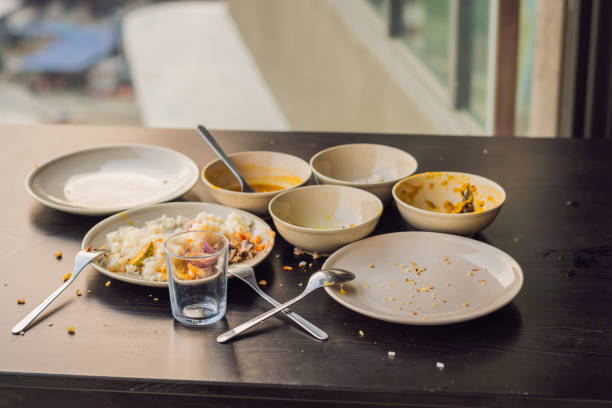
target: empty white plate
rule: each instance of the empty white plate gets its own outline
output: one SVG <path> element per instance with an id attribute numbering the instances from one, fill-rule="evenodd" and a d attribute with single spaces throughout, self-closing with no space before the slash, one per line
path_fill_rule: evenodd
<path id="1" fill-rule="evenodd" d="M 255 236 L 259 235 L 262 239 L 262 244 L 267 245 L 265 249 L 252 258 L 233 265 L 247 265 L 253 267 L 265 259 L 272 250 L 274 243 L 274 235 L 269 225 L 258 217 L 245 211 L 216 204 L 200 202 L 177 202 L 173 203 L 165 203 L 126 211 L 109 217 L 101 221 L 89 230 L 83 239 L 82 244 L 83 250 L 91 244 L 91 248 L 99 248 L 103 245 L 108 248 L 108 242 L 105 235 L 124 226 L 132 225 L 138 228 L 144 227 L 147 221 L 159 218 L 163 215 L 174 217 L 181 215 L 187 218 L 194 218 L 203 211 L 225 218 L 232 213 L 239 214 L 246 222 L 252 222 L 250 232 Z M 113 272 L 93 261 L 92 266 L 103 274 L 115 279 L 142 286 L 157 287 L 168 287 L 167 282 L 145 280 L 123 274 Z"/>
<path id="2" fill-rule="evenodd" d="M 198 168 L 190 158 L 173 150 L 151 145 L 120 145 L 95 148 L 74 152 L 52 160 L 34 169 L 26 178 L 26 189 L 31 196 L 42 204 L 55 209 L 72 213 L 87 215 L 105 215 L 131 208 L 168 201 L 178 197 L 190 190 L 197 181 L 199 174 Z"/>
<path id="3" fill-rule="evenodd" d="M 490 313 L 509 303 L 520 291 L 524 280 L 521 268 L 515 260 L 504 252 L 490 245 L 468 238 L 446 234 L 427 232 L 399 232 L 375 236 L 347 245 L 334 253 L 324 263 L 323 268 L 343 268 L 356 274 L 356 279 L 341 287 L 325 287 L 327 293 L 341 304 L 359 313 L 378 319 L 402 324 L 429 325 L 447 324 L 470 320 Z"/>

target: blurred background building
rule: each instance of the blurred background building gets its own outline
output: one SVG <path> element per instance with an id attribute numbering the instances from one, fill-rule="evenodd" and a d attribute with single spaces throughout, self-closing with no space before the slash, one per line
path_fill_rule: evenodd
<path id="1" fill-rule="evenodd" d="M 612 33 L 612 1 L 603 0 L 231 0 L 171 1 L 131 0 L 0 0 L 0 123 L 71 123 L 193 128 L 199 122 L 216 129 L 298 130 L 503 136 L 510 135 L 550 137 L 610 137 L 612 130 Z"/>

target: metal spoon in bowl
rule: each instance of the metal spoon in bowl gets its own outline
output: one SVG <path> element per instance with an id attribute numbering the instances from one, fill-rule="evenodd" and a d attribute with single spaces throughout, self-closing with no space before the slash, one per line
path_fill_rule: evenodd
<path id="1" fill-rule="evenodd" d="M 198 125 L 197 127 L 198 131 L 202 137 L 209 145 L 215 152 L 228 168 L 235 176 L 238 180 L 242 192 L 255 192 L 248 184 L 221 148 L 213 137 L 207 130 L 204 126 Z"/>
<path id="2" fill-rule="evenodd" d="M 275 314 L 287 308 L 293 304 L 299 301 L 315 290 L 322 287 L 335 285 L 353 280 L 356 276 L 352 273 L 341 269 L 324 269 L 310 276 L 306 289 L 300 295 L 252 319 L 217 337 L 217 342 L 223 343 L 229 340 L 248 329 L 265 320 Z"/>

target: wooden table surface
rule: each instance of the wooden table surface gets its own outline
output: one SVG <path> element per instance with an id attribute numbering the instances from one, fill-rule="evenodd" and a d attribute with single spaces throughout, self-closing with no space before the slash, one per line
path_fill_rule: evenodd
<path id="1" fill-rule="evenodd" d="M 0 126 L 3 143 L 0 162 L 2 201 L 0 227 L 0 406 L 119 406 L 152 404 L 167 406 L 332 406 L 523 407 L 608 406 L 612 405 L 612 144 L 596 140 L 551 140 L 361 134 L 214 132 L 225 151 L 272 150 L 294 154 L 306 160 L 326 146 L 354 142 L 376 142 L 395 146 L 414 154 L 421 170 L 455 170 L 479 174 L 501 183 L 509 197 L 497 220 L 476 238 L 504 250 L 517 260 L 525 272 L 525 287 L 511 304 L 490 315 L 470 322 L 445 326 L 421 327 L 380 322 L 348 310 L 319 290 L 293 308 L 329 333 L 329 341 L 317 342 L 285 319 L 274 318 L 229 345 L 214 342 L 219 333 L 270 308 L 240 281 L 230 280 L 227 317 L 210 328 L 194 329 L 175 324 L 171 316 L 167 291 L 131 285 L 115 280 L 106 288 L 107 278 L 89 266 L 23 336 L 10 334 L 10 328 L 61 283 L 61 277 L 72 269 L 72 261 L 83 235 L 103 217 L 76 216 L 47 208 L 30 199 L 24 188 L 25 177 L 34 166 L 70 151 L 109 144 L 144 143 L 170 147 L 191 157 L 200 167 L 213 159 L 213 154 L 194 131 L 133 128 L 62 126 Z M 256 268 L 257 278 L 269 281 L 266 291 L 281 301 L 298 294 L 312 269 L 284 271 L 282 265 L 296 265 L 302 258 L 293 256 L 293 248 L 279 236 L 271 256 Z M 386 208 L 375 234 L 408 229 L 393 204 Z M 180 199 L 191 201 L 212 201 L 201 182 Z M 76 327 L 76 336 L 67 335 L 67 326 Z M 60 262 L 53 256 L 58 249 L 65 254 Z M 17 305 L 18 297 L 27 300 L 25 305 Z M 389 350 L 397 353 L 394 359 L 387 358 Z M 437 361 L 445 364 L 443 371 L 436 367 Z M 77 298 L 76 288 L 85 294 Z"/>

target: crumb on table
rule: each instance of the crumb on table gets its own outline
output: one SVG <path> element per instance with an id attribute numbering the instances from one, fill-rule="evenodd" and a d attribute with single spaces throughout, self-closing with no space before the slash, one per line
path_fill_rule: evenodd
<path id="1" fill-rule="evenodd" d="M 111 281 L 109 280 L 110 281 L 106 281 L 105 286 L 106 287 L 110 287 L 111 285 Z"/>
<path id="2" fill-rule="evenodd" d="M 76 333 L 75 327 L 73 326 L 69 326 L 67 330 L 68 332 L 68 334 L 73 335 Z"/>
<path id="3" fill-rule="evenodd" d="M 17 299 L 17 304 L 23 305 L 24 303 L 25 305 L 25 300 L 23 299 Z"/>
<path id="4" fill-rule="evenodd" d="M 60 250 L 58 250 L 55 254 L 56 259 L 58 260 L 62 259 L 62 251 Z"/>

